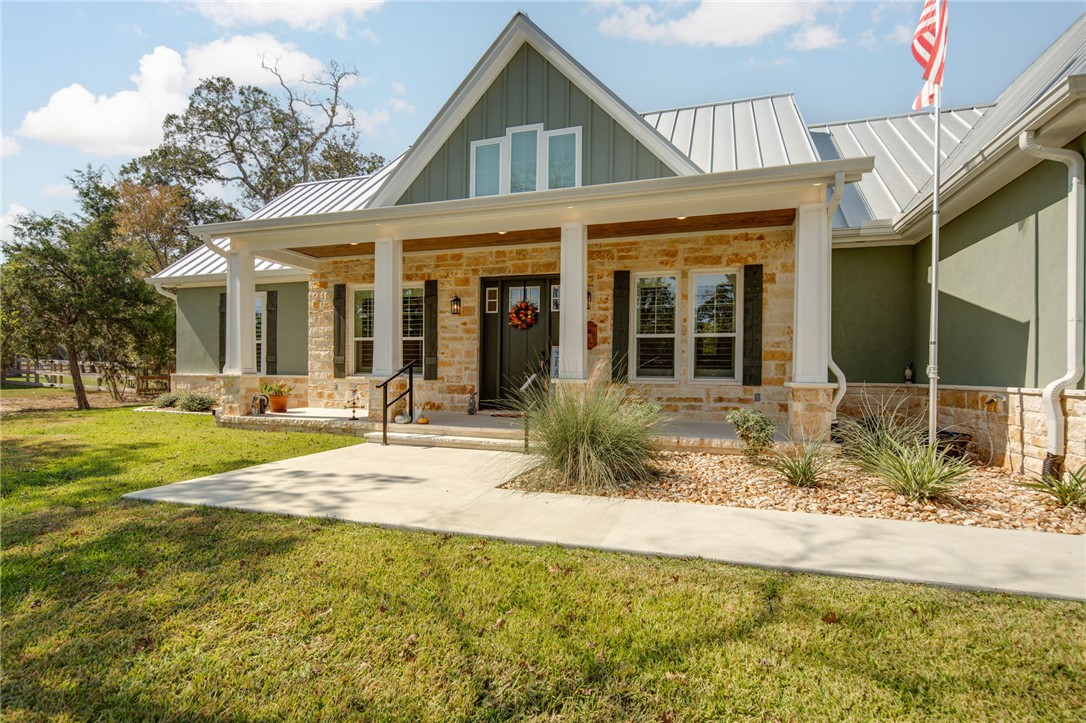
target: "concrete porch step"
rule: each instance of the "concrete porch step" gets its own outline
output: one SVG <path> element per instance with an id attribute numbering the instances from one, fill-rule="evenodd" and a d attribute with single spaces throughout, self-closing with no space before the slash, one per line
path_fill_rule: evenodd
<path id="1" fill-rule="evenodd" d="M 389 431 L 387 437 L 390 445 L 419 446 L 518 452 L 523 452 L 524 448 L 523 440 L 518 440 L 503 438 L 446 434 L 430 434 L 414 432 Z M 378 431 L 365 433 L 363 437 L 370 443 L 382 444 L 382 433 Z"/>

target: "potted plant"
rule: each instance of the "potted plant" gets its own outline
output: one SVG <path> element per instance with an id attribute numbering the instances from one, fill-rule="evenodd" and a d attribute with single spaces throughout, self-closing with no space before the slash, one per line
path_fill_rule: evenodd
<path id="1" fill-rule="evenodd" d="M 267 395 L 269 400 L 271 412 L 286 412 L 289 395 L 293 390 L 294 386 L 282 381 L 271 383 L 262 383 L 260 387 L 260 393 Z"/>

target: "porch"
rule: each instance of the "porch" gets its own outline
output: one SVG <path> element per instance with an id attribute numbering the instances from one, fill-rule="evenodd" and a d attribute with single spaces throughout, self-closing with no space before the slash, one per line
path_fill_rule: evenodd
<path id="1" fill-rule="evenodd" d="M 388 431 L 390 444 L 524 451 L 525 431 L 522 419 L 504 414 L 483 411 L 474 415 L 444 411 L 425 412 L 430 424 L 397 424 L 390 421 Z M 264 431 L 321 433 L 354 436 L 381 443 L 381 423 L 370 419 L 367 409 L 300 407 L 281 413 L 269 413 L 257 416 L 219 415 L 216 419 L 218 426 Z M 708 452 L 720 454 L 737 454 L 742 450 L 732 425 L 722 422 L 682 419 L 674 419 L 665 423 L 656 438 L 664 449 Z M 778 426 L 777 441 L 786 441 L 787 430 Z"/>

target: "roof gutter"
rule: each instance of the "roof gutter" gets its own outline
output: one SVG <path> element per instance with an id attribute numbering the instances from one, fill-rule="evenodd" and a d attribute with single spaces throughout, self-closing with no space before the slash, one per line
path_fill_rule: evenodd
<path id="1" fill-rule="evenodd" d="M 1042 146 L 1034 141 L 1034 131 L 1026 130 L 1019 137 L 1019 147 L 1029 155 L 1066 164 L 1068 168 L 1067 275 L 1067 368 L 1064 375 L 1048 384 L 1043 390 L 1042 403 L 1046 416 L 1048 433 L 1047 444 L 1048 453 L 1044 463 L 1044 476 L 1061 477 L 1065 451 L 1065 420 L 1060 404 L 1060 395 L 1082 378 L 1084 371 L 1084 275 L 1083 264 L 1086 257 L 1083 220 L 1086 216 L 1086 203 L 1083 190 L 1085 163 L 1082 155 L 1074 151 L 1056 147 Z"/>
<path id="2" fill-rule="evenodd" d="M 177 297 L 176 293 L 170 292 L 163 288 L 162 284 L 158 283 L 152 283 L 154 289 L 161 295 L 175 302 L 177 301 Z"/>
<path id="3" fill-rule="evenodd" d="M 212 242 L 210 233 L 198 233 L 204 245 L 212 251 L 225 259 L 228 259 L 228 254 L 217 245 Z M 198 226 L 194 226 L 189 229 L 191 233 L 196 229 L 202 228 Z"/>

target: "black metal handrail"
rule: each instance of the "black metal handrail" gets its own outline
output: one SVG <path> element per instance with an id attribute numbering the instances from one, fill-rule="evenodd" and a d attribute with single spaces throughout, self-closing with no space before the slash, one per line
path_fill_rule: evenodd
<path id="1" fill-rule="evenodd" d="M 411 361 L 387 379 L 375 386 L 382 390 L 382 402 L 383 406 L 382 419 L 382 445 L 387 446 L 388 409 L 404 397 L 408 396 L 408 417 L 413 421 L 414 406 L 413 401 L 413 371 L 416 361 Z M 408 388 L 389 402 L 388 395 L 388 384 L 405 373 L 407 371 Z"/>

